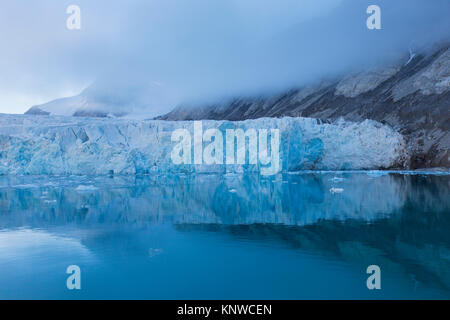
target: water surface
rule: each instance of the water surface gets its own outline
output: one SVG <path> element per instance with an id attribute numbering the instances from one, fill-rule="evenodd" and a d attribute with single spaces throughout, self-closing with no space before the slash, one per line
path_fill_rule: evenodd
<path id="1" fill-rule="evenodd" d="M 35 176 L 14 177 L 0 175 L 0 298 L 43 299 L 340 299 L 413 299 L 450 298 L 450 175 L 381 173 L 377 172 L 336 172 L 304 173 L 265 177 L 254 175 L 90 176 L 51 177 Z M 71 291 L 66 288 L 66 267 L 77 264 L 82 270 L 82 289 Z M 368 290 L 366 286 L 366 267 L 374 264 L 381 267 L 381 290 Z"/>

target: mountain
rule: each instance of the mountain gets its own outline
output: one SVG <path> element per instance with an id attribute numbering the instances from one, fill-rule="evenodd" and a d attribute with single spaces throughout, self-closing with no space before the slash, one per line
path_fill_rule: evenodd
<path id="1" fill-rule="evenodd" d="M 180 105 L 168 113 L 154 119 L 167 120 L 228 120 L 235 121 L 268 117 L 303 117 L 314 118 L 325 122 L 334 123 L 340 118 L 354 122 L 362 122 L 367 119 L 374 120 L 389 126 L 402 135 L 407 145 L 407 160 L 402 162 L 402 168 L 409 169 L 440 167 L 450 168 L 450 42 L 415 53 L 411 52 L 401 62 L 325 80 L 301 87 L 292 88 L 278 94 L 262 96 L 242 96 L 212 104 Z M 129 115 L 150 118 L 161 114 L 174 105 L 175 97 L 167 88 L 157 82 L 150 81 L 146 78 L 120 77 L 118 75 L 100 79 L 87 88 L 77 96 L 55 100 L 48 103 L 32 107 L 25 113 L 29 115 L 56 115 L 90 117 L 119 117 Z"/>
<path id="2" fill-rule="evenodd" d="M 435 167 L 450 167 L 450 45 L 447 43 L 425 53 L 412 53 L 398 64 L 352 74 L 341 78 L 324 81 L 316 84 L 292 89 L 277 95 L 266 97 L 241 97 L 210 105 L 182 105 L 165 115 L 156 118 L 166 120 L 195 120 L 199 119 L 228 120 L 254 119 L 264 117 L 309 117 L 334 122 L 340 118 L 352 121 L 360 121 L 371 119 L 388 125 L 404 136 L 408 146 L 409 159 L 405 164 L 405 168 L 413 169 Z"/>
<path id="3" fill-rule="evenodd" d="M 153 117 L 162 113 L 162 110 L 167 110 L 168 105 L 172 105 L 166 89 L 162 84 L 158 82 L 139 79 L 130 80 L 120 79 L 112 79 L 101 78 L 85 89 L 78 95 L 71 97 L 57 99 L 44 104 L 31 107 L 25 114 L 32 115 L 50 115 L 69 116 L 92 117 L 119 117 L 131 114 L 147 117 Z"/>

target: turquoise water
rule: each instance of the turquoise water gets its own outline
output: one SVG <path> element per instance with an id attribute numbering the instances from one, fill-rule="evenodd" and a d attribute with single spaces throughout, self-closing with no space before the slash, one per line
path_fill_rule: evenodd
<path id="1" fill-rule="evenodd" d="M 21 177 L 0 176 L 0 298 L 41 299 L 340 299 L 389 299 L 450 298 L 450 175 L 380 173 L 376 172 L 336 172 L 306 173 L 263 177 L 255 175 L 127 176 L 96 177 L 88 176 L 54 177 L 31 176 Z M 366 286 L 366 267 L 377 264 L 381 269 L 381 290 L 368 290 Z M 67 290 L 66 285 L 66 267 L 77 264 L 81 270 L 81 290 Z"/>

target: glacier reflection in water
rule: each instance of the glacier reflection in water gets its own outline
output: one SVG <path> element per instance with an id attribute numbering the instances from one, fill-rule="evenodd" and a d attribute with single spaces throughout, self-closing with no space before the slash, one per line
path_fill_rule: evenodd
<path id="1" fill-rule="evenodd" d="M 97 176 L 44 177 L 40 176 L 0 176 L 0 298 L 184 298 L 188 299 L 241 298 L 265 299 L 292 298 L 450 298 L 450 175 L 357 173 L 329 172 L 317 173 L 285 174 L 271 177 L 231 174 L 227 175 Z M 70 291 L 65 288 L 65 268 L 73 264 L 80 265 L 83 273 L 81 291 Z M 382 272 L 382 291 L 369 291 L 366 287 L 366 267 L 372 264 L 380 265 Z"/>

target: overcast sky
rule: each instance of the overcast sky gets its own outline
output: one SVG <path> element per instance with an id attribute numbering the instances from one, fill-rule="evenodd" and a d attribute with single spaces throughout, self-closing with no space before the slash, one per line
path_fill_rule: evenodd
<path id="1" fill-rule="evenodd" d="M 185 0 L 1 0 L 0 9 L 0 113 L 22 113 L 30 107 L 53 99 L 77 94 L 96 80 L 103 87 L 124 87 L 134 81 L 148 81 L 164 88 L 174 102 L 212 100 L 221 96 L 270 92 L 314 81 L 322 77 L 382 64 L 397 58 L 410 46 L 416 47 L 450 37 L 450 0 Z M 366 9 L 371 3 L 381 6 L 382 30 L 367 30 L 366 25 Z M 81 7 L 81 30 L 67 30 L 66 25 L 66 9 L 71 3 Z"/>

